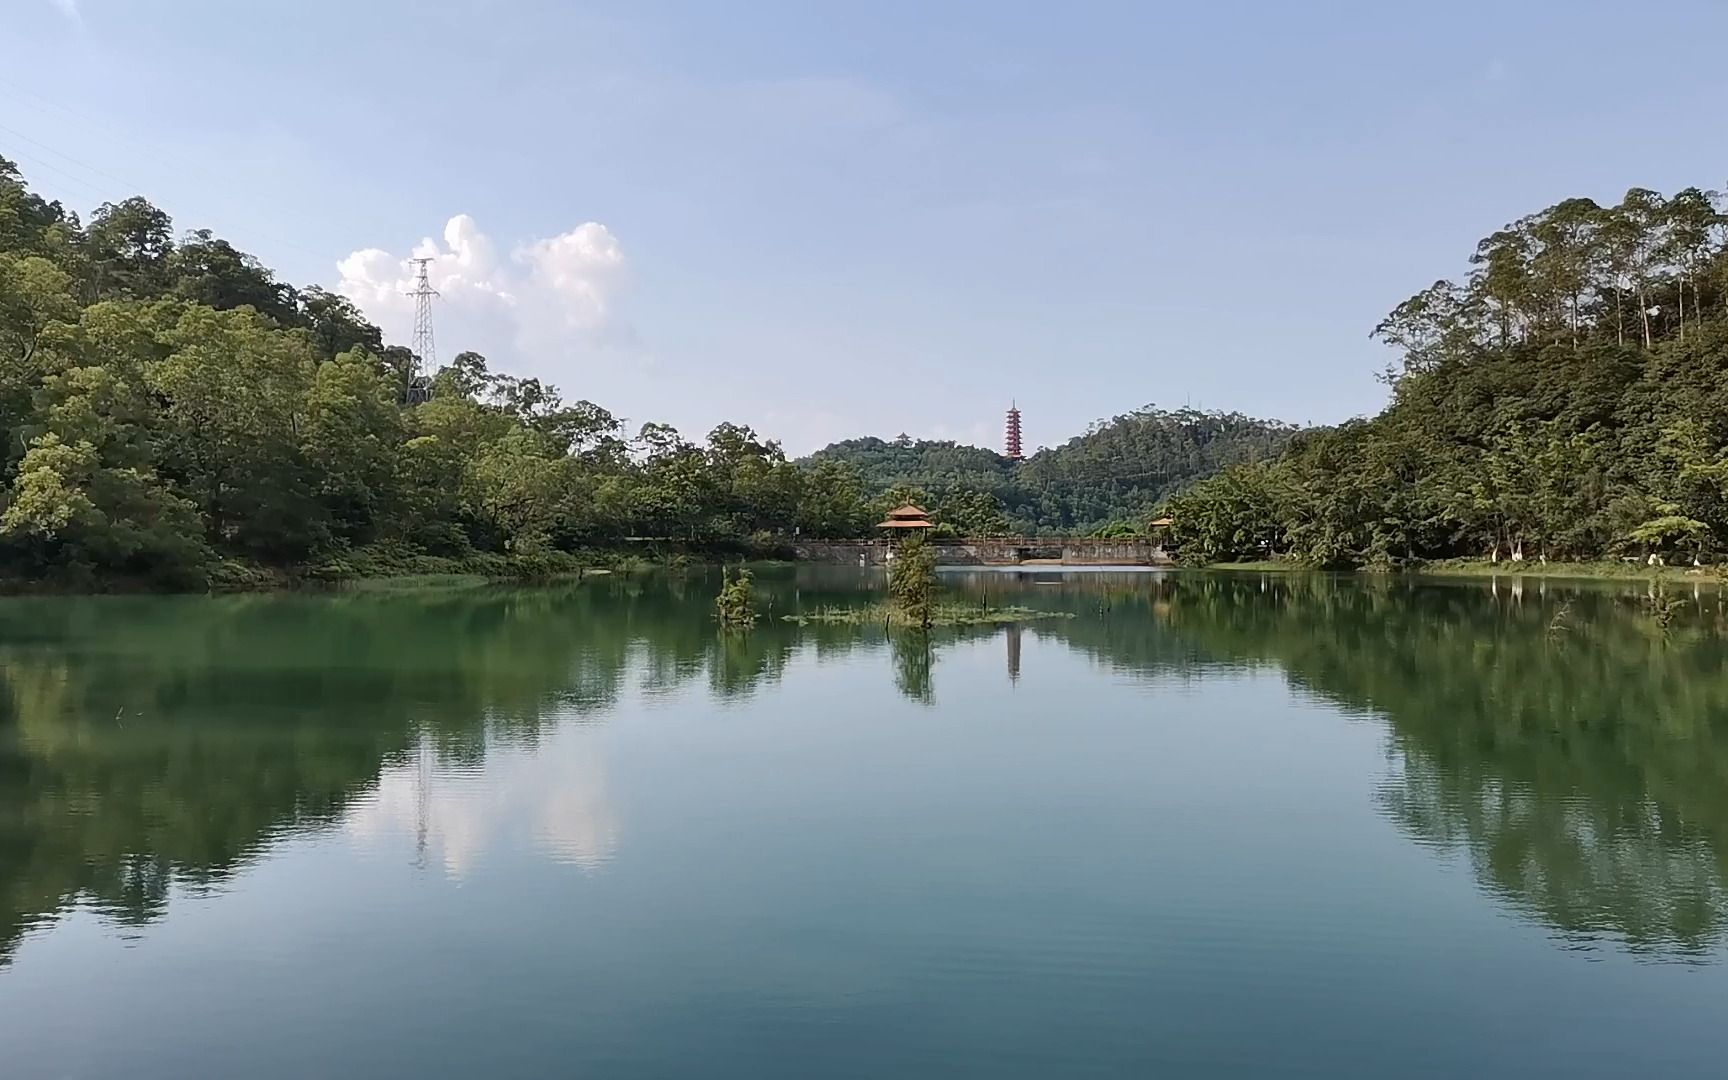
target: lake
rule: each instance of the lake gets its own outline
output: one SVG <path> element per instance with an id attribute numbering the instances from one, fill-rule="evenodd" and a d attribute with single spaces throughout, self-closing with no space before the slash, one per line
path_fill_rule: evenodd
<path id="1" fill-rule="evenodd" d="M 881 582 L 849 569 L 765 569 L 757 599 L 772 615 L 748 635 L 716 632 L 713 575 L 613 577 L 556 587 L 183 598 L 7 599 L 0 608 L 0 1074 L 11 1077 L 1195 1077 L 1719 1077 L 1728 1054 L 1728 610 L 1710 587 L 1494 582 L 1428 583 L 1245 573 L 954 573 L 944 584 L 984 605 L 1017 604 L 1066 615 L 1023 626 L 886 636 L 879 626 L 793 626 L 773 616 L 867 603 Z"/>

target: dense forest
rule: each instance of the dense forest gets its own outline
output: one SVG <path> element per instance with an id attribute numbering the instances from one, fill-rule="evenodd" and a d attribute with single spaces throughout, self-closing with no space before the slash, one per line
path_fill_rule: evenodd
<path id="1" fill-rule="evenodd" d="M 1161 501 L 1185 485 L 1227 466 L 1273 460 L 1299 430 L 1289 425 L 1227 413 L 1159 409 L 1151 405 L 1094 425 L 1058 447 L 1040 450 L 1018 465 L 996 452 L 946 441 L 864 438 L 835 443 L 813 454 L 809 461 L 845 464 L 856 470 L 870 492 L 894 490 L 944 509 L 962 531 L 1022 534 L 1088 532 L 1106 527 L 1139 531 Z M 999 516 L 979 520 L 988 501 L 997 504 Z"/>
<path id="2" fill-rule="evenodd" d="M 1728 223 L 1719 194 L 1690 187 L 1669 197 L 1634 188 L 1615 206 L 1572 198 L 1507 225 L 1478 244 L 1464 281 L 1440 280 L 1398 306 L 1373 332 L 1402 356 L 1386 373 L 1393 400 L 1378 417 L 1299 435 L 1277 460 L 1228 468 L 1172 497 L 1168 505 L 1183 554 L 1194 561 L 1278 557 L 1320 566 L 1387 566 L 1438 558 L 1707 560 L 1728 548 Z"/>
<path id="3" fill-rule="evenodd" d="M 169 216 L 139 196 L 97 208 L 87 221 L 30 191 L 14 165 L 0 158 L 0 577 L 10 581 L 198 587 L 275 580 L 286 572 L 330 575 L 451 566 L 506 571 L 569 565 L 573 552 L 618 551 L 636 537 L 703 549 L 758 549 L 788 535 L 864 535 L 893 495 L 868 492 L 855 472 L 834 462 L 794 466 L 775 443 L 742 426 L 722 423 L 699 445 L 666 425 L 648 423 L 632 434 L 598 404 L 565 401 L 552 386 L 491 372 L 482 354 L 464 351 L 440 371 L 421 373 L 416 356 L 391 345 L 344 296 L 282 283 L 256 259 L 205 230 L 176 237 Z"/>

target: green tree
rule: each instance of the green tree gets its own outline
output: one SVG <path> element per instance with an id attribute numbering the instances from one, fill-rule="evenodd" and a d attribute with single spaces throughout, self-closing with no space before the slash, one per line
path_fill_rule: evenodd
<path id="1" fill-rule="evenodd" d="M 722 584 L 715 602 L 716 618 L 724 628 L 733 629 L 748 628 L 756 622 L 757 617 L 754 604 L 753 577 L 747 568 L 739 568 L 735 573 L 729 570 L 723 572 Z"/>
<path id="2" fill-rule="evenodd" d="M 294 323 L 308 330 L 319 357 L 329 359 L 354 349 L 362 349 L 380 357 L 385 353 L 380 330 L 367 320 L 354 303 L 346 297 L 329 292 L 316 286 L 298 290 L 294 298 L 298 309 Z"/>
<path id="3" fill-rule="evenodd" d="M 168 295 L 220 310 L 246 306 L 284 326 L 296 324 L 300 316 L 292 289 L 276 281 L 272 273 L 251 255 L 239 251 L 206 229 L 192 232 L 164 258 L 163 267 Z"/>
<path id="4" fill-rule="evenodd" d="M 932 625 L 937 589 L 936 554 L 934 549 L 922 536 L 916 534 L 898 544 L 890 564 L 889 585 L 890 599 L 902 617 L 919 629 L 926 630 Z"/>
<path id="5" fill-rule="evenodd" d="M 837 461 L 818 460 L 801 470 L 796 529 L 805 535 L 818 538 L 856 538 L 866 536 L 877 519 L 871 516 L 860 475 L 852 465 Z"/>
<path id="6" fill-rule="evenodd" d="M 948 536 L 983 537 L 1012 535 L 1013 528 L 999 499 L 988 492 L 963 489 L 951 489 L 935 502 L 932 517 L 939 535 Z"/>
<path id="7" fill-rule="evenodd" d="M 162 296 L 170 284 L 169 261 L 174 249 L 170 216 L 141 197 L 135 196 L 116 203 L 105 203 L 96 210 L 85 233 L 85 242 L 92 279 L 91 293 L 92 299 L 113 298 L 150 299 Z"/>
<path id="8" fill-rule="evenodd" d="M 275 562 L 305 559 L 328 538 L 327 518 L 317 500 L 316 482 L 302 448 L 309 425 L 309 394 L 314 378 L 315 356 L 305 339 L 275 330 L 264 317 L 244 309 L 221 312 L 198 306 L 187 307 L 164 336 L 169 355 L 146 366 L 147 387 L 163 401 L 160 442 L 163 472 L 182 487 L 204 518 L 211 542 Z"/>
<path id="9" fill-rule="evenodd" d="M 300 449 L 313 480 L 314 494 L 334 536 L 352 543 L 368 543 L 382 536 L 402 511 L 400 456 L 404 430 L 394 382 L 372 354 L 356 348 L 317 366 L 309 386 Z"/>

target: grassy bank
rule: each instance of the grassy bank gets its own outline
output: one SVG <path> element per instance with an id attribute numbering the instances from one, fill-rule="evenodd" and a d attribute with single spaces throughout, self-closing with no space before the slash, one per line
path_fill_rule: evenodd
<path id="1" fill-rule="evenodd" d="M 1516 563 L 1504 560 L 1498 563 L 1481 560 L 1453 560 L 1424 564 L 1414 572 L 1424 576 L 1449 577 L 1529 577 L 1612 580 L 1648 580 L 1652 578 L 1675 581 L 1719 580 L 1716 567 L 1668 566 L 1651 567 L 1643 563 L 1607 562 L 1533 562 L 1528 560 Z"/>
<path id="2" fill-rule="evenodd" d="M 691 564 L 683 555 L 655 559 L 633 552 L 584 551 L 574 552 L 553 551 L 528 554 L 473 553 L 461 556 L 443 556 L 389 548 L 364 548 L 328 558 L 311 566 L 282 568 L 224 559 L 211 570 L 205 587 L 179 591 L 236 592 L 331 588 L 377 591 L 462 588 L 495 583 L 536 583 L 579 580 L 585 577 L 616 573 L 636 573 Z M 102 581 L 108 588 L 93 588 L 80 591 L 130 591 Z"/>
<path id="3" fill-rule="evenodd" d="M 1203 568 L 1209 570 L 1232 571 L 1286 572 L 1302 571 L 1306 568 L 1294 563 L 1280 560 L 1255 560 L 1242 562 L 1226 562 L 1207 564 Z"/>
<path id="4" fill-rule="evenodd" d="M 520 582 L 526 584 L 551 584 L 565 582 L 578 582 L 596 577 L 612 575 L 613 571 L 605 569 L 588 569 L 577 573 L 531 578 L 505 578 L 474 574 L 451 573 L 445 574 L 409 574 L 393 576 L 344 579 L 329 587 L 346 592 L 385 593 L 456 590 Z"/>
<path id="5" fill-rule="evenodd" d="M 976 604 L 956 603 L 942 603 L 933 607 L 931 626 L 964 626 L 1003 625 L 1049 619 L 1073 617 L 1071 613 L 1047 612 L 1020 607 L 984 607 Z M 811 612 L 783 615 L 782 620 L 800 625 L 869 625 L 906 626 L 911 625 L 903 613 L 893 605 L 885 602 L 858 608 L 826 608 Z"/>
<path id="6" fill-rule="evenodd" d="M 1565 562 L 1462 560 L 1448 560 L 1422 563 L 1390 572 L 1425 577 L 1474 578 L 1509 577 L 1535 577 L 1560 579 L 1624 580 L 1715 581 L 1719 579 L 1716 567 L 1668 566 L 1651 567 L 1641 562 L 1629 563 L 1617 561 Z M 1315 569 L 1282 559 L 1207 564 L 1203 569 L 1221 571 L 1288 572 L 1305 572 Z"/>
<path id="7" fill-rule="evenodd" d="M 235 557 L 220 558 L 185 578 L 167 580 L 65 568 L 39 577 L 0 576 L 0 595 L 67 595 L 235 593 L 332 589 L 379 591 L 460 588 L 499 583 L 548 583 L 615 574 L 627 575 L 738 563 L 738 553 L 730 549 L 709 551 L 681 548 L 599 549 L 511 554 L 476 552 L 461 556 L 433 555 L 405 549 L 380 546 L 351 550 L 303 565 L 275 566 Z M 757 567 L 786 566 L 790 562 L 746 554 L 746 565 Z"/>

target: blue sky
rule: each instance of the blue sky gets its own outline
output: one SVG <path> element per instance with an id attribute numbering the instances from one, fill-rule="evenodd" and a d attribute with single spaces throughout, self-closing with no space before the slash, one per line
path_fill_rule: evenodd
<path id="1" fill-rule="evenodd" d="M 668 420 L 695 437 L 723 418 L 751 424 L 799 453 L 848 435 L 908 433 L 998 444 L 1003 408 L 1018 399 L 1031 444 L 1058 444 L 1094 420 L 1153 401 L 1322 423 L 1377 411 L 1385 396 L 1374 375 L 1390 357 L 1366 335 L 1390 306 L 1438 277 L 1460 274 L 1476 240 L 1504 222 L 1571 194 L 1613 200 L 1628 187 L 1720 186 L 1728 176 L 1720 115 L 1728 96 L 1728 4 L 1675 2 L 1646 10 L 1590 2 L 1318 3 L 722 3 L 328 0 L 269 5 L 219 0 L 0 0 L 0 147 L 40 190 L 81 210 L 140 191 L 174 214 L 179 228 L 212 227 L 296 282 L 343 286 L 398 340 L 409 332 L 402 260 L 419 248 L 436 256 L 438 353 L 474 348 L 514 374 L 542 376 L 631 420 Z"/>

